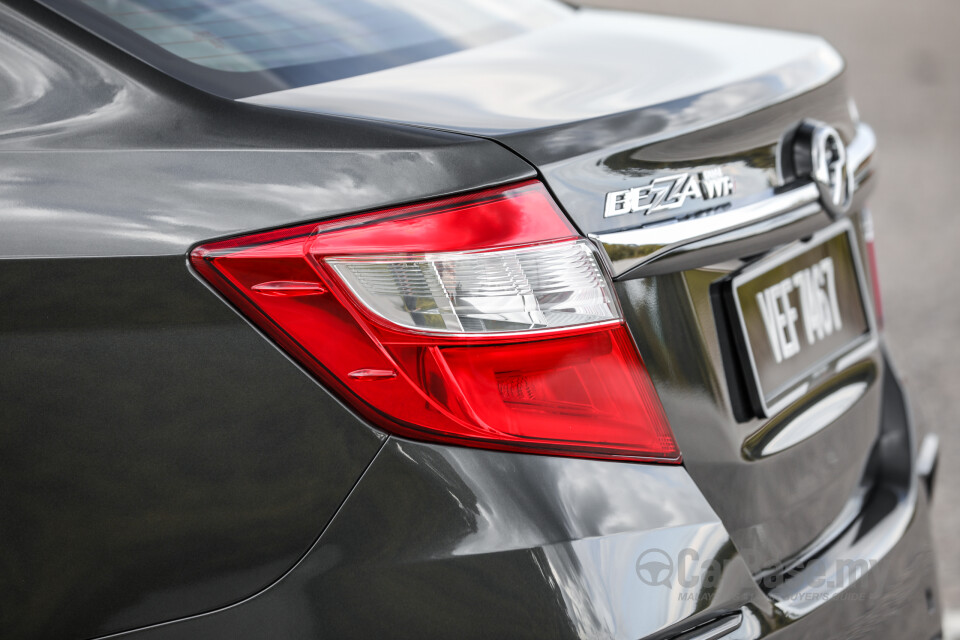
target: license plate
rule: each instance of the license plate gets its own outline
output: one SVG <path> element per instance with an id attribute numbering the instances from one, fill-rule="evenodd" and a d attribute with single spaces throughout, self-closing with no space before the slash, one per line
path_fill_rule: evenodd
<path id="1" fill-rule="evenodd" d="M 844 368 L 856 351 L 872 348 L 875 332 L 871 308 L 865 301 L 863 277 L 854 234 L 849 221 L 841 221 L 814 236 L 810 241 L 793 245 L 745 268 L 732 279 L 733 301 L 742 334 L 742 347 L 751 370 L 754 400 L 764 415 L 770 416 L 806 393 L 811 386 Z"/>

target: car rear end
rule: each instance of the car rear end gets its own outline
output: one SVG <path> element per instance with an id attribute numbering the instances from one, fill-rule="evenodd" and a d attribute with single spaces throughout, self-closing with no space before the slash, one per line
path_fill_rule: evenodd
<path id="1" fill-rule="evenodd" d="M 3 336 L 14 356 L 2 379 L 5 404 L 22 408 L 5 419 L 4 473 L 17 489 L 7 506 L 21 524 L 3 535 L 17 577 L 5 589 L 7 625 L 18 637 L 95 637 L 124 631 L 137 638 L 380 636 L 688 638 L 937 637 L 940 616 L 927 512 L 936 441 L 916 443 L 905 398 L 883 348 L 882 317 L 868 198 L 875 179 L 875 140 L 844 89 L 842 60 L 816 37 L 522 2 L 496 20 L 472 3 L 485 28 L 440 41 L 390 43 L 387 32 L 383 6 L 347 16 L 377 30 L 387 44 L 344 65 L 270 67 L 261 49 L 214 34 L 180 43 L 155 34 L 161 28 L 192 37 L 220 21 L 260 25 L 248 7 L 212 7 L 47 3 L 60 16 L 26 2 L 0 13 L 11 42 L 10 87 L 40 74 L 49 105 L 76 91 L 76 114 L 13 108 L 3 153 L 13 217 L 3 251 L 8 301 Z M 440 30 L 464 18 L 442 16 Z"/>

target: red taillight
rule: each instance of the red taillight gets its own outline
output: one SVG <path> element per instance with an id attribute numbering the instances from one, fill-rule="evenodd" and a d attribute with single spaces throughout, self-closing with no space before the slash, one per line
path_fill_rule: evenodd
<path id="1" fill-rule="evenodd" d="M 268 232 L 197 247 L 190 256 L 196 270 L 284 348 L 368 419 L 390 432 L 413 438 L 495 449 L 594 457 L 615 457 L 677 463 L 681 458 L 658 398 L 590 244 L 576 234 L 539 183 L 533 182 L 441 201 Z"/>
<path id="2" fill-rule="evenodd" d="M 874 226 L 872 216 L 869 210 L 863 209 L 861 213 L 862 227 L 869 266 L 872 285 L 873 299 L 876 321 L 879 328 L 883 328 L 883 310 L 878 267 L 875 246 L 875 241 Z"/>

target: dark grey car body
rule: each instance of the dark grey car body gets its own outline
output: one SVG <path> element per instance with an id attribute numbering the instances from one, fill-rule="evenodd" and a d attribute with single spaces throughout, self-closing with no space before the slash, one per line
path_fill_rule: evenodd
<path id="1" fill-rule="evenodd" d="M 0 626 L 4 638 L 93 638 L 127 631 L 132 638 L 500 637 L 669 638 L 703 625 L 740 621 L 728 638 L 933 638 L 940 628 L 926 494 L 914 468 L 917 449 L 902 391 L 880 346 L 773 418 L 752 415 L 745 377 L 737 367 L 731 320 L 718 310 L 727 278 L 748 261 L 830 225 L 823 210 L 785 217 L 623 268 L 611 252 L 618 296 L 685 458 L 681 467 L 495 452 L 415 442 L 390 436 L 362 420 L 205 285 L 187 265 L 191 248 L 213 239 L 539 178 L 582 233 L 601 238 L 632 229 L 637 221 L 602 217 L 604 194 L 670 170 L 727 166 L 739 183 L 732 209 L 786 193 L 802 181 L 781 163 L 784 132 L 806 117 L 829 123 L 863 155 L 851 220 L 862 242 L 859 213 L 872 183 L 872 135 L 849 108 L 839 57 L 818 39 L 603 12 L 578 12 L 558 29 L 356 78 L 235 101 L 192 89 L 32 2 L 0 4 L 0 550 Z M 863 391 L 842 415 L 793 446 L 771 453 L 764 445 L 852 379 Z M 637 562 L 651 548 L 674 560 L 696 554 L 689 582 L 651 585 L 640 579 Z M 819 584 L 811 561 L 867 563 L 868 571 Z M 749 49 L 764 55 L 737 65 Z M 521 60 L 508 79 L 503 65 Z"/>

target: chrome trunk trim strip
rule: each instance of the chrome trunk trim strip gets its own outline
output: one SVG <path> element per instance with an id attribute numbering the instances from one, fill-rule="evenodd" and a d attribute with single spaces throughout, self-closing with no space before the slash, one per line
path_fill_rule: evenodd
<path id="1" fill-rule="evenodd" d="M 822 210 L 819 204 L 819 190 L 815 184 L 807 183 L 802 186 L 744 206 L 711 215 L 609 233 L 590 235 L 593 239 L 601 244 L 609 255 L 628 255 L 628 257 L 610 261 L 614 277 L 619 278 L 640 267 L 695 243 L 697 248 L 719 245 L 745 236 L 786 225 L 818 214 Z M 858 183 L 864 180 L 869 172 L 869 164 L 876 147 L 876 136 L 867 124 L 859 124 L 855 138 L 847 148 L 848 161 Z"/>

